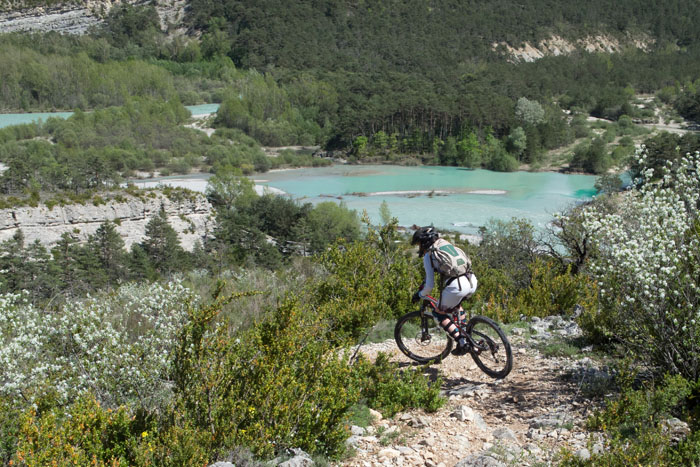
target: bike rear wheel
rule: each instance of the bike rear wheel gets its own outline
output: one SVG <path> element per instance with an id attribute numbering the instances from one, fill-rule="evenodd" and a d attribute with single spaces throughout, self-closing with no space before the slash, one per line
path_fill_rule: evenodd
<path id="1" fill-rule="evenodd" d="M 399 348 L 405 355 L 414 360 L 421 363 L 426 363 L 439 362 L 443 359 L 448 356 L 452 348 L 452 341 L 435 321 L 431 316 L 422 314 L 421 311 L 415 311 L 406 314 L 397 321 L 394 334 L 395 340 Z"/>
<path id="2" fill-rule="evenodd" d="M 475 344 L 470 350 L 471 355 L 477 365 L 483 372 L 492 377 L 498 379 L 504 378 L 511 372 L 513 361 L 512 352 L 510 344 L 504 333 L 494 321 L 489 318 L 478 315 L 471 318 L 467 324 L 466 331 Z"/>

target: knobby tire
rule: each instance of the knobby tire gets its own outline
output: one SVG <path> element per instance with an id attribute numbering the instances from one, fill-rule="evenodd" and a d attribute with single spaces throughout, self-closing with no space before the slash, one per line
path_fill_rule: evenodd
<path id="1" fill-rule="evenodd" d="M 404 315 L 396 322 L 394 334 L 395 340 L 400 350 L 409 358 L 423 364 L 440 362 L 449 355 L 453 345 L 452 341 L 430 315 L 422 315 L 421 311 L 414 311 Z"/>
<path id="2" fill-rule="evenodd" d="M 511 347 L 507 338 L 504 333 L 494 321 L 484 316 L 477 315 L 472 317 L 467 324 L 466 331 L 478 346 L 470 349 L 470 353 L 476 364 L 483 372 L 492 377 L 498 379 L 503 379 L 512 371 L 513 360 Z"/>

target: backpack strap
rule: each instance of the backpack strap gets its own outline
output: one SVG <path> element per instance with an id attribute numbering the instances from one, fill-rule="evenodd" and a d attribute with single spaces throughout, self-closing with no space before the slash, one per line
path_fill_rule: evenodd
<path id="1" fill-rule="evenodd" d="M 460 277 L 462 276 L 455 276 L 453 277 L 449 277 L 445 282 L 445 286 L 447 286 Z M 458 282 L 459 289 L 460 291 L 462 290 L 461 285 L 462 284 Z M 470 283 L 471 285 L 471 282 Z"/>
<path id="2" fill-rule="evenodd" d="M 429 259 L 434 271 L 439 272 L 439 271 L 434 262 L 434 259 L 433 254 L 434 248 L 431 246 L 427 254 L 429 255 Z"/>
<path id="3" fill-rule="evenodd" d="M 473 288 L 474 286 L 472 281 L 472 277 L 473 273 L 469 270 L 468 272 L 460 276 L 451 277 L 446 280 L 444 285 L 446 286 L 450 284 L 452 282 L 460 277 L 466 277 L 470 284 L 470 287 Z M 462 290 L 461 285 L 462 284 L 458 282 L 460 292 Z"/>

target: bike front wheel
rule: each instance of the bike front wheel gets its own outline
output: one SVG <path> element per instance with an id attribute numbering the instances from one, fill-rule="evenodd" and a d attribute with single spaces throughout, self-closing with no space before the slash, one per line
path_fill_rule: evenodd
<path id="1" fill-rule="evenodd" d="M 512 352 L 510 344 L 504 333 L 494 321 L 484 316 L 477 315 L 471 318 L 467 324 L 466 331 L 471 338 L 474 344 L 470 350 L 471 355 L 477 365 L 483 372 L 492 377 L 498 379 L 503 379 L 509 374 L 512 368 L 513 362 Z"/>
<path id="2" fill-rule="evenodd" d="M 452 342 L 433 318 L 418 311 L 414 311 L 402 316 L 396 323 L 394 334 L 395 340 L 400 350 L 408 357 L 420 363 L 436 363 L 448 356 L 452 348 Z"/>

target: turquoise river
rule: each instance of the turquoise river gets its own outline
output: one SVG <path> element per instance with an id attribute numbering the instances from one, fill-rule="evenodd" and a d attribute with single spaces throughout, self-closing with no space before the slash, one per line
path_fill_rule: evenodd
<path id="1" fill-rule="evenodd" d="M 0 114 L 0 128 L 13 125 L 23 124 L 42 121 L 46 121 L 46 119 L 54 117 L 59 118 L 69 118 L 74 112 L 46 112 L 44 113 L 16 113 Z M 214 113 L 218 110 L 219 104 L 201 104 L 203 105 L 186 106 L 193 115 L 202 115 Z"/>
<path id="2" fill-rule="evenodd" d="M 537 173 L 525 172 L 501 173 L 482 170 L 469 170 L 451 167 L 410 167 L 379 165 L 336 165 L 328 167 L 273 171 L 251 177 L 260 191 L 282 192 L 302 202 L 320 203 L 328 201 L 345 204 L 348 208 L 366 212 L 373 223 L 380 222 L 380 206 L 385 200 L 392 216 L 397 218 L 401 226 L 431 225 L 473 235 L 492 218 L 506 220 L 516 217 L 529 219 L 538 229 L 543 229 L 551 220 L 552 214 L 591 198 L 595 193 L 593 176 L 541 172 Z M 162 184 L 185 187 L 200 191 L 205 191 L 208 175 L 198 174 L 137 181 L 136 185 L 151 186 Z"/>
<path id="3" fill-rule="evenodd" d="M 437 227 L 454 229 L 466 233 L 474 233 L 491 218 L 504 219 L 519 217 L 530 219 L 538 228 L 543 228 L 551 219 L 552 213 L 559 211 L 574 203 L 590 198 L 595 192 L 594 185 L 595 177 L 590 176 L 524 172 L 500 173 L 483 170 L 468 170 L 450 167 L 352 166 L 333 166 L 328 168 L 306 169 L 275 172 L 256 177 L 257 184 L 269 186 L 291 194 L 295 197 L 315 203 L 331 200 L 345 203 L 350 209 L 366 210 L 372 222 L 380 221 L 380 206 L 385 200 L 391 213 L 403 226 L 432 224 Z"/>

